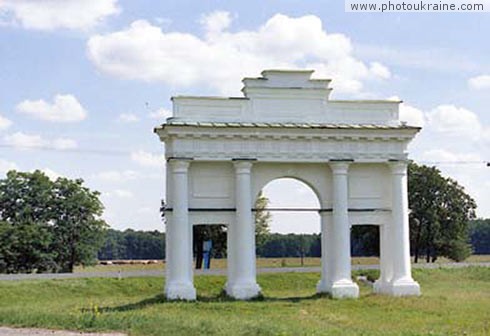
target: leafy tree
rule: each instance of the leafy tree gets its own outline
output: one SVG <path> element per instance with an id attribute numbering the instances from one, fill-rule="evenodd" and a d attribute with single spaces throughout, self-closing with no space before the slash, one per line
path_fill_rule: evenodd
<path id="1" fill-rule="evenodd" d="M 6 178 L 0 180 L 0 219 L 14 225 L 27 222 L 35 223 L 42 222 L 48 222 L 51 217 L 50 213 L 53 201 L 53 182 L 42 172 L 37 170 L 32 173 L 26 172 L 9 171 Z"/>
<path id="2" fill-rule="evenodd" d="M 94 192 L 83 186 L 83 179 L 72 180 L 65 178 L 58 178 L 53 184 L 52 220 L 53 240 L 53 249 L 56 253 L 55 261 L 63 272 L 72 272 L 75 265 L 80 264 L 88 265 L 95 262 L 98 249 L 99 249 L 103 242 L 103 232 L 107 228 L 107 224 L 100 218 L 103 212 L 103 206 L 98 198 L 99 192 Z"/>
<path id="3" fill-rule="evenodd" d="M 411 211 L 410 218 L 411 244 L 416 263 L 421 255 L 425 252 L 426 260 L 434 262 L 439 256 L 445 256 L 457 261 L 464 260 L 471 252 L 471 247 L 468 242 L 468 224 L 470 220 L 475 218 L 476 203 L 455 180 L 443 177 L 437 168 L 410 163 L 408 169 L 409 204 Z"/>
<path id="4" fill-rule="evenodd" d="M 312 241 L 309 252 L 307 256 L 316 257 L 321 257 L 322 252 L 321 249 L 321 234 L 313 234 Z"/>
<path id="5" fill-rule="evenodd" d="M 268 198 L 262 194 L 262 190 L 259 194 L 255 203 L 255 210 L 254 215 L 255 225 L 256 247 L 258 249 L 265 243 L 270 233 L 270 225 L 272 218 L 271 213 L 266 210 L 268 206 L 269 202 Z"/>
<path id="6" fill-rule="evenodd" d="M 42 272 L 56 269 L 56 265 L 53 260 L 54 256 L 50 247 L 51 239 L 51 234 L 49 227 L 30 222 L 18 223 L 14 225 L 4 221 L 0 223 L 0 273 L 31 273 L 35 271 Z"/>
<path id="7" fill-rule="evenodd" d="M 313 254 L 321 248 L 320 236 L 315 234 L 287 234 L 271 233 L 265 243 L 261 246 L 257 253 L 258 257 L 270 257 L 274 258 L 283 257 L 303 257 L 320 256 Z"/>
<path id="8" fill-rule="evenodd" d="M 354 256 L 379 256 L 380 249 L 379 234 L 379 227 L 372 225 L 353 225 L 351 232 L 351 254 Z"/>
<path id="9" fill-rule="evenodd" d="M 471 242 L 473 249 L 474 254 L 490 254 L 490 219 L 477 219 L 470 222 L 470 229 L 469 227 L 470 233 Z"/>
<path id="10" fill-rule="evenodd" d="M 104 208 L 98 199 L 99 194 L 84 187 L 81 179 L 71 180 L 62 177 L 53 182 L 42 172 L 38 170 L 32 173 L 11 171 L 7 173 L 7 177 L 0 180 L 0 219 L 3 223 L 0 238 L 2 271 L 9 272 L 25 272 L 53 270 L 72 271 L 75 264 L 86 264 L 94 262 L 97 251 L 102 242 L 103 233 L 106 227 L 105 222 L 99 218 Z"/>
<path id="11" fill-rule="evenodd" d="M 204 256 L 203 242 L 211 240 L 212 242 L 211 257 L 216 257 L 221 258 L 226 256 L 227 237 L 226 236 L 226 226 L 222 225 L 194 225 L 193 228 L 193 236 L 194 252 L 196 256 L 196 269 L 201 269 Z"/>
<path id="12" fill-rule="evenodd" d="M 98 252 L 98 260 L 115 260 L 126 259 L 126 246 L 124 236 L 124 232 L 112 229 L 109 229 L 105 232 L 104 243 L 101 247 Z"/>
<path id="13" fill-rule="evenodd" d="M 98 253 L 99 260 L 112 260 L 125 259 L 136 260 L 141 259 L 145 260 L 150 259 L 164 259 L 165 255 L 165 234 L 158 231 L 137 231 L 130 229 L 123 231 L 109 229 L 105 236 L 104 243 Z"/>

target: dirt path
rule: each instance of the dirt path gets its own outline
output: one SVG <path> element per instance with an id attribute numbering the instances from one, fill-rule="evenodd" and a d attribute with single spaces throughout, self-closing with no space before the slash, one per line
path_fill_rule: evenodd
<path id="1" fill-rule="evenodd" d="M 44 329 L 22 328 L 16 328 L 0 327 L 0 336 L 34 335 L 39 336 L 126 336 L 126 334 L 118 333 L 86 333 L 73 331 L 55 330 Z"/>

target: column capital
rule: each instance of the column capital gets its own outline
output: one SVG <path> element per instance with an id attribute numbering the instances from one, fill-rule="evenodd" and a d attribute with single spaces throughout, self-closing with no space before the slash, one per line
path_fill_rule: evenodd
<path id="1" fill-rule="evenodd" d="M 408 162 L 406 161 L 389 161 L 388 164 L 391 170 L 391 173 L 394 175 L 405 175 L 407 174 L 407 170 Z"/>
<path id="2" fill-rule="evenodd" d="M 172 168 L 172 172 L 179 173 L 177 172 L 181 172 L 183 173 L 188 171 L 189 166 L 192 159 L 186 158 L 170 158 L 168 161 L 168 165 Z"/>
<path id="3" fill-rule="evenodd" d="M 253 163 L 257 160 L 251 159 L 233 159 L 232 161 L 234 166 L 237 173 L 250 173 Z"/>
<path id="4" fill-rule="evenodd" d="M 330 161 L 328 164 L 332 170 L 333 174 L 338 175 L 342 174 L 346 174 L 348 173 L 349 165 L 353 162 L 349 161 Z"/>

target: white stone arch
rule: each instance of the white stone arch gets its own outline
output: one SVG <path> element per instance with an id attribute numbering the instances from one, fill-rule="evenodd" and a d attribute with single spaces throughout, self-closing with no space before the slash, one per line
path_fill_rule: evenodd
<path id="1" fill-rule="evenodd" d="M 167 260 L 165 294 L 168 299 L 196 299 L 192 269 L 192 224 L 222 223 L 228 226 L 229 260 L 228 279 L 226 287 L 227 294 L 240 300 L 258 296 L 261 290 L 256 281 L 255 242 L 253 215 L 253 201 L 263 186 L 270 181 L 282 177 L 291 177 L 301 180 L 312 188 L 320 201 L 320 211 L 322 238 L 322 273 L 316 291 L 329 293 L 334 297 L 357 297 L 360 291 L 351 278 L 350 253 L 350 226 L 368 222 L 382 227 L 382 249 L 388 257 L 381 264 L 381 277 L 375 287 L 375 292 L 393 295 L 419 295 L 420 287 L 411 277 L 409 238 L 407 180 L 407 147 L 420 128 L 408 126 L 399 121 L 399 101 L 350 101 L 330 99 L 330 80 L 310 79 L 313 71 L 301 70 L 266 70 L 261 78 L 244 78 L 243 97 L 222 98 L 218 97 L 173 97 L 173 116 L 154 130 L 165 144 L 165 155 L 167 160 L 166 199 L 166 223 Z"/>
<path id="2" fill-rule="evenodd" d="M 323 170 L 326 168 L 316 164 L 309 165 L 301 164 L 289 164 L 265 163 L 261 164 L 259 163 L 255 165 L 252 175 L 252 193 L 254 196 L 254 201 L 256 200 L 261 190 L 269 184 L 277 180 L 287 178 L 296 180 L 306 185 L 315 195 L 318 201 L 320 208 L 325 208 L 331 205 L 331 195 L 328 174 Z"/>

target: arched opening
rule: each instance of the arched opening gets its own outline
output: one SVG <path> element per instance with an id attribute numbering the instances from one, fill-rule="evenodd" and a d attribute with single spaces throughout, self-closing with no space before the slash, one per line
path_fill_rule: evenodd
<path id="1" fill-rule="evenodd" d="M 270 215 L 269 233 L 266 238 L 257 237 L 257 255 L 259 267 L 274 266 L 319 266 L 321 254 L 320 219 L 318 211 L 321 207 L 319 198 L 316 193 L 308 184 L 295 178 L 277 178 L 267 183 L 257 197 L 264 196 L 267 200 L 266 210 Z"/>
<path id="2" fill-rule="evenodd" d="M 353 225 L 351 229 L 351 249 L 352 263 L 360 265 L 371 264 L 379 264 L 380 252 L 380 227 L 377 225 L 364 224 L 362 225 Z"/>

